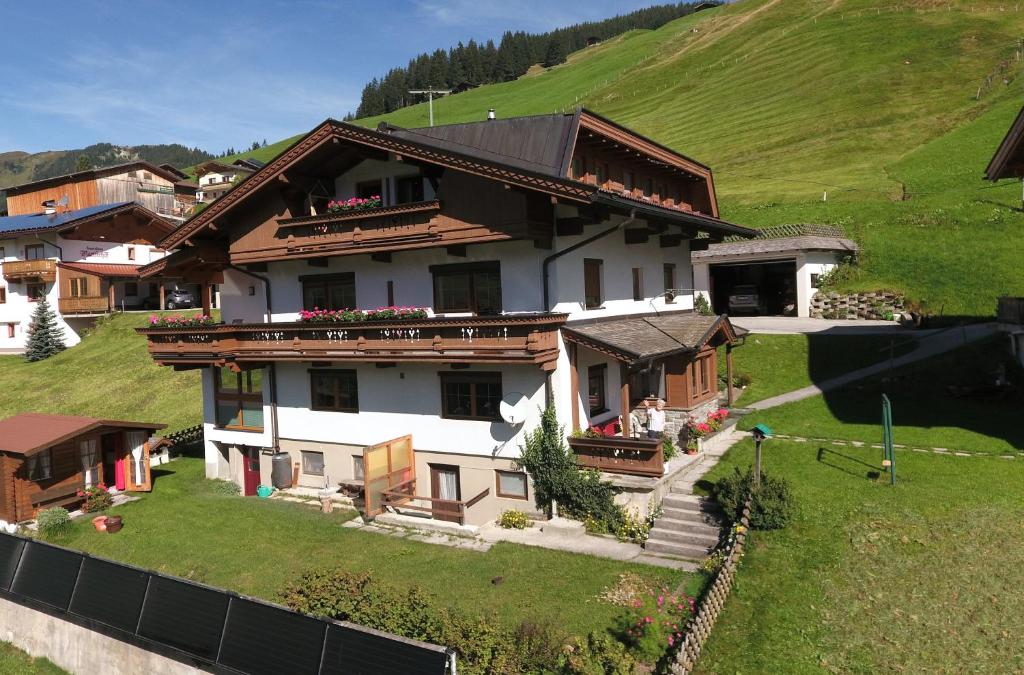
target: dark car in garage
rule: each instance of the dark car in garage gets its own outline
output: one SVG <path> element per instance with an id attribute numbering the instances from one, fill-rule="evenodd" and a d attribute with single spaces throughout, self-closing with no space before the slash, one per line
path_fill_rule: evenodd
<path id="1" fill-rule="evenodd" d="M 731 315 L 742 314 L 762 314 L 766 313 L 766 302 L 756 285 L 737 285 L 732 290 L 728 297 L 728 312 Z"/>

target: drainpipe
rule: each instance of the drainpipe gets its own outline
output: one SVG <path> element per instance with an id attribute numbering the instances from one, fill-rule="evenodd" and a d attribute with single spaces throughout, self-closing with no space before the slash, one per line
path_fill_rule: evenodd
<path id="1" fill-rule="evenodd" d="M 273 450 L 275 454 L 280 452 L 278 417 L 278 399 L 276 381 L 276 364 L 272 362 L 268 365 L 272 427 L 272 440 Z M 227 268 L 256 279 L 262 282 L 265 288 L 266 310 L 266 323 L 273 323 L 272 316 L 272 306 L 271 283 L 268 277 L 256 274 L 230 263 Z"/>
<path id="2" fill-rule="evenodd" d="M 543 275 L 543 307 L 545 312 L 550 311 L 549 270 L 550 263 L 559 258 L 565 255 L 581 248 L 597 240 L 605 237 L 635 222 L 636 209 L 632 209 L 628 218 L 620 223 L 600 232 L 599 233 L 556 252 L 544 258 L 542 265 Z"/>

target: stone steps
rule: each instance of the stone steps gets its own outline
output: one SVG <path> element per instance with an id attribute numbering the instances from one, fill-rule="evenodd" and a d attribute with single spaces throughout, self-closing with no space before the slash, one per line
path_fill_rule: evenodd
<path id="1" fill-rule="evenodd" d="M 653 537 L 648 539 L 645 545 L 645 550 L 653 553 L 672 556 L 684 559 L 697 561 L 702 560 L 709 554 L 710 547 L 706 545 L 695 544 L 679 542 L 674 540 L 667 540 Z"/>

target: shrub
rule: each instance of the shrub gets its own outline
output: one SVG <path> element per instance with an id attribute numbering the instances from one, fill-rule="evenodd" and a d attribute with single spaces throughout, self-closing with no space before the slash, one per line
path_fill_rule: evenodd
<path id="1" fill-rule="evenodd" d="M 650 509 L 648 515 L 644 518 L 640 518 L 637 510 L 623 511 L 622 521 L 616 529 L 615 534 L 620 541 L 629 541 L 633 543 L 642 544 L 648 540 L 650 530 L 655 522 L 664 512 L 660 502 Z"/>
<path id="2" fill-rule="evenodd" d="M 497 524 L 502 527 L 508 529 L 527 529 L 530 525 L 530 520 L 526 513 L 516 510 L 505 510 L 497 517 Z"/>
<path id="3" fill-rule="evenodd" d="M 73 522 L 67 510 L 61 507 L 56 507 L 42 510 L 38 514 L 36 520 L 38 531 L 43 538 L 50 539 L 54 539 L 69 534 L 73 526 Z"/>
<path id="4" fill-rule="evenodd" d="M 662 441 L 663 439 L 663 456 L 665 461 L 668 461 L 674 458 L 679 453 L 678 448 L 671 436 L 667 434 L 663 434 Z"/>
<path id="5" fill-rule="evenodd" d="M 632 675 L 636 670 L 636 663 L 623 644 L 607 634 L 592 632 L 585 640 L 575 639 L 565 648 L 561 671 L 573 675 Z"/>
<path id="6" fill-rule="evenodd" d="M 683 637 L 687 623 L 695 612 L 695 599 L 682 593 L 677 594 L 668 592 L 667 588 L 663 587 L 659 590 L 635 601 L 630 609 L 619 621 L 623 640 L 630 648 L 639 660 L 651 663 L 658 662 Z"/>
<path id="7" fill-rule="evenodd" d="M 229 496 L 235 496 L 239 495 L 241 490 L 239 485 L 232 481 L 217 479 L 210 479 L 209 484 L 213 493 Z"/>
<path id="8" fill-rule="evenodd" d="M 750 373 L 742 372 L 734 377 L 734 385 L 743 388 L 749 387 L 753 380 L 753 379 Z"/>
<path id="9" fill-rule="evenodd" d="M 707 575 L 712 576 L 720 570 L 724 564 L 726 557 L 726 552 L 722 549 L 718 549 L 713 552 L 699 564 L 699 570 Z"/>
<path id="10" fill-rule="evenodd" d="M 753 486 L 753 470 L 748 468 L 747 472 L 741 472 L 737 466 L 733 473 L 718 480 L 714 487 L 714 495 L 728 517 L 736 523 L 741 519 L 746 495 L 751 494 L 750 527 L 761 530 L 784 528 L 791 518 L 795 507 L 790 486 L 787 480 L 770 476 L 762 471 L 760 487 Z"/>
<path id="11" fill-rule="evenodd" d="M 699 293 L 695 295 L 694 304 L 694 308 L 697 314 L 705 316 L 709 316 L 713 314 L 713 312 L 709 301 L 703 293 Z"/>
<path id="12" fill-rule="evenodd" d="M 82 509 L 83 512 L 96 512 L 106 510 L 112 506 L 112 497 L 104 484 L 101 483 L 78 491 L 78 496 L 84 498 Z"/>

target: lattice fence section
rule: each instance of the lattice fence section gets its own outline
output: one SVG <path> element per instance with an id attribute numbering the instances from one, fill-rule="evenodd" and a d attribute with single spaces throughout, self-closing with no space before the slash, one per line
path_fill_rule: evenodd
<path id="1" fill-rule="evenodd" d="M 804 236 L 817 236 L 843 238 L 847 236 L 845 231 L 842 227 L 834 225 L 808 223 L 810 224 L 786 224 L 763 228 L 759 230 L 755 239 L 768 240 Z M 749 238 L 736 235 L 724 237 L 725 242 L 743 241 Z"/>
<path id="2" fill-rule="evenodd" d="M 905 311 L 905 299 L 898 294 L 889 292 L 871 292 L 851 294 L 827 293 L 817 292 L 811 300 L 810 314 L 814 318 L 853 320 L 893 320 Z"/>

